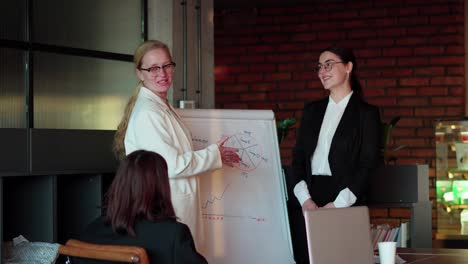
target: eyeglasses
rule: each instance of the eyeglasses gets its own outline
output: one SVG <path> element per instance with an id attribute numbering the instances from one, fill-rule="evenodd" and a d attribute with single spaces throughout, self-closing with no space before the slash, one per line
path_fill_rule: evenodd
<path id="1" fill-rule="evenodd" d="M 346 63 L 342 61 L 335 62 L 333 61 L 328 61 L 330 62 L 326 62 L 323 64 L 319 63 L 316 67 L 315 70 L 315 72 L 319 73 L 318 72 L 323 69 L 324 72 L 328 72 L 328 71 L 332 70 L 334 64 L 341 63 Z"/>
<path id="2" fill-rule="evenodd" d="M 161 74 L 161 71 L 163 71 L 167 74 L 172 74 L 176 65 L 175 61 L 161 66 L 155 66 L 147 68 L 139 68 L 139 70 L 147 71 L 148 72 L 157 75 Z"/>

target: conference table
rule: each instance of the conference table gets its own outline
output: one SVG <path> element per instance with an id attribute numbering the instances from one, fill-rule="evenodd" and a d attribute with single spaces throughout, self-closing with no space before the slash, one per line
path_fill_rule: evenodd
<path id="1" fill-rule="evenodd" d="M 468 263 L 468 249 L 458 249 L 436 248 L 398 248 L 397 253 L 400 257 L 408 263 L 425 264 L 455 264 Z"/>

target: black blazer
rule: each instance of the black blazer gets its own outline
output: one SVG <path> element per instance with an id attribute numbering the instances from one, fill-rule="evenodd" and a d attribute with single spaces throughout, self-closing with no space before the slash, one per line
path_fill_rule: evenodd
<path id="1" fill-rule="evenodd" d="M 336 179 L 336 188 L 328 195 L 331 203 L 343 188 L 348 187 L 357 198 L 356 204 L 364 203 L 365 195 L 368 185 L 368 179 L 370 174 L 378 165 L 381 157 L 380 153 L 381 145 L 381 122 L 378 108 L 365 102 L 357 93 L 353 93 L 346 107 L 332 140 L 328 159 L 333 179 Z M 311 158 L 316 148 L 321 127 L 329 99 L 328 97 L 324 99 L 307 104 L 304 109 L 300 128 L 298 134 L 295 147 L 293 151 L 293 169 L 294 187 L 300 180 L 305 180 L 310 191 L 316 177 L 312 177 L 311 170 Z M 312 198 L 314 201 L 314 193 L 311 193 Z"/>
<path id="2" fill-rule="evenodd" d="M 183 264 L 187 263 L 198 264 L 203 264 L 207 263 L 204 257 L 196 251 L 193 239 L 189 229 L 185 224 L 172 220 L 166 220 L 155 222 L 144 220 L 139 221 L 134 228 L 138 237 L 132 237 L 128 235 L 118 235 L 113 232 L 111 226 L 106 224 L 103 217 L 99 217 L 90 224 L 87 227 L 80 237 L 82 241 L 94 243 L 122 245 L 133 245 L 145 248 L 148 254 L 151 263 L 164 264 Z M 76 258 L 72 263 L 84 263 L 88 264 L 95 263 L 118 263 L 116 262 L 108 262 L 80 259 Z"/>

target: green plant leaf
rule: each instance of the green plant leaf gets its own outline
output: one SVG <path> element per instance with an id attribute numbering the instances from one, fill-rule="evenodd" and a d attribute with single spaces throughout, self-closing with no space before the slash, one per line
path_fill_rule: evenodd
<path id="1" fill-rule="evenodd" d="M 279 120 L 277 124 L 277 127 L 278 141 L 280 145 L 281 143 L 287 135 L 292 126 L 296 123 L 296 119 L 294 118 L 285 118 L 287 119 Z"/>
<path id="2" fill-rule="evenodd" d="M 389 124 L 393 127 L 396 125 L 401 118 L 401 116 L 397 116 L 395 117 L 391 120 Z"/>
<path id="3" fill-rule="evenodd" d="M 395 147 L 389 151 L 388 150 L 388 146 L 390 143 L 391 138 L 393 129 L 399 121 L 401 118 L 400 116 L 396 116 L 388 123 L 383 122 L 382 125 L 382 153 L 384 160 L 387 164 L 391 162 L 397 163 L 396 162 L 397 158 L 389 152 L 395 152 L 402 149 L 408 147 L 405 145 L 403 145 Z"/>
<path id="4" fill-rule="evenodd" d="M 290 127 L 296 123 L 296 119 L 294 118 L 288 118 L 278 121 L 278 127 L 279 129 L 284 130 L 290 129 Z"/>
<path id="5" fill-rule="evenodd" d="M 390 136 L 392 128 L 393 127 L 389 124 L 383 123 L 382 126 L 382 145 L 384 150 L 386 150 L 390 140 Z"/>
<path id="6" fill-rule="evenodd" d="M 396 147 L 391 150 L 394 151 L 394 152 L 402 149 L 408 147 L 406 145 L 403 145 Z"/>

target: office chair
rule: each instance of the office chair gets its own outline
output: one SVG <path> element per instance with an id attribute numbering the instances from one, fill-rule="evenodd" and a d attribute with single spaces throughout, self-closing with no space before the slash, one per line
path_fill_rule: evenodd
<path id="1" fill-rule="evenodd" d="M 79 241 L 80 240 L 71 239 L 66 242 L 66 245 L 59 245 L 59 254 L 67 256 L 78 257 L 99 260 L 103 260 L 121 262 L 131 263 L 146 264 L 150 264 L 149 259 L 145 249 L 141 247 L 135 246 L 111 245 L 107 245 L 97 244 Z"/>

